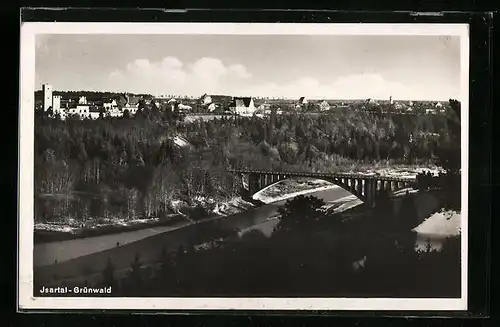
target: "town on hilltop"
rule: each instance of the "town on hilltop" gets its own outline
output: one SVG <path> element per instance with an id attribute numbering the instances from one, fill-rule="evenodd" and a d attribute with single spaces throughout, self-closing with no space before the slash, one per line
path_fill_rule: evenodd
<path id="1" fill-rule="evenodd" d="M 207 114 L 217 114 L 247 116 L 258 116 L 269 115 L 274 111 L 278 114 L 290 112 L 303 113 L 327 113 L 337 108 L 346 108 L 378 112 L 398 114 L 434 114 L 445 113 L 448 106 L 448 102 L 430 101 L 392 100 L 392 98 L 381 100 L 372 99 L 354 100 L 322 99 L 308 99 L 302 96 L 296 98 L 274 97 L 244 97 L 224 95 L 204 94 L 199 98 L 191 96 L 138 94 L 107 92 L 83 91 L 55 91 L 50 84 L 43 84 L 41 90 L 35 92 L 35 110 L 52 111 L 52 116 L 63 120 L 69 117 L 79 119 L 91 119 L 123 117 L 132 117 L 145 108 L 161 110 L 168 110 L 181 116 Z"/>

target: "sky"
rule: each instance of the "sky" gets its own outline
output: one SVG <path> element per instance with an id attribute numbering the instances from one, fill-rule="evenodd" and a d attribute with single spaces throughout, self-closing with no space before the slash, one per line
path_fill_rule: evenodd
<path id="1" fill-rule="evenodd" d="M 50 34 L 40 34 L 36 36 L 35 89 L 41 89 L 41 83 L 51 84 L 54 90 L 86 90 L 174 95 L 200 96 L 205 93 L 237 96 L 309 98 L 344 99 L 388 99 L 391 95 L 393 99 L 410 100 L 444 100 L 460 98 L 460 50 L 459 37 L 431 36 L 257 35 L 109 35 L 84 34 L 78 35 Z"/>

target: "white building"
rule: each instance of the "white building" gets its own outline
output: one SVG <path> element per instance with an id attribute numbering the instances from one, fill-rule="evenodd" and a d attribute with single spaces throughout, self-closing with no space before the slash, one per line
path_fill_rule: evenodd
<path id="1" fill-rule="evenodd" d="M 175 136 L 172 140 L 175 145 L 179 147 L 185 147 L 190 146 L 190 143 L 184 138 L 179 136 Z"/>
<path id="2" fill-rule="evenodd" d="M 252 115 L 255 113 L 256 109 L 254 103 L 253 98 L 249 97 L 235 97 L 229 106 L 230 110 L 235 113 L 241 115 Z"/>
<path id="3" fill-rule="evenodd" d="M 192 107 L 188 105 L 185 105 L 181 103 L 181 104 L 178 105 L 178 109 L 182 110 L 189 111 L 193 108 Z"/>
<path id="4" fill-rule="evenodd" d="M 91 107 L 89 111 L 89 115 L 88 117 L 95 120 L 96 119 L 100 118 L 101 114 L 99 108 L 95 107 Z"/>
<path id="5" fill-rule="evenodd" d="M 129 107 L 125 107 L 124 110 L 128 110 L 130 115 L 135 115 L 137 113 L 138 109 L 138 107 L 131 106 Z"/>
<path id="6" fill-rule="evenodd" d="M 126 104 L 122 107 L 123 111 L 127 110 L 128 111 L 130 115 L 135 115 L 137 112 L 139 108 L 139 105 L 140 97 L 135 96 L 131 96 L 127 94 L 125 94 Z"/>
<path id="7" fill-rule="evenodd" d="M 89 105 L 78 104 L 76 107 L 70 108 L 69 107 L 68 114 L 73 115 L 77 115 L 81 118 L 86 118 L 90 116 L 90 110 Z"/>
<path id="8" fill-rule="evenodd" d="M 113 108 L 117 107 L 117 103 L 116 100 L 113 100 L 110 102 L 103 103 L 103 106 L 105 110 L 111 110 Z"/>
<path id="9" fill-rule="evenodd" d="M 42 84 L 43 101 L 43 105 L 44 111 L 48 110 L 49 108 L 53 106 L 53 102 L 52 104 L 53 99 L 52 90 L 52 86 L 48 84 Z"/>
<path id="10" fill-rule="evenodd" d="M 265 112 L 269 111 L 270 112 L 271 105 L 266 102 L 262 104 L 256 109 L 264 111 Z"/>
<path id="11" fill-rule="evenodd" d="M 215 111 L 217 109 L 217 105 L 215 103 L 211 103 L 208 107 L 208 111 L 211 112 Z"/>
<path id="12" fill-rule="evenodd" d="M 80 96 L 79 99 L 78 104 L 86 105 L 87 104 L 87 100 L 85 96 Z"/>
<path id="13" fill-rule="evenodd" d="M 173 98 L 169 100 L 168 99 L 167 104 L 170 106 L 172 111 L 174 111 L 176 107 L 178 102 L 177 101 L 177 100 Z"/>
<path id="14" fill-rule="evenodd" d="M 59 111 L 61 108 L 61 96 L 59 95 L 53 95 L 52 100 L 52 107 L 54 111 Z"/>
<path id="15" fill-rule="evenodd" d="M 325 100 L 321 102 L 320 105 L 320 110 L 323 111 L 327 111 L 331 108 L 330 107 L 329 103 Z"/>
<path id="16" fill-rule="evenodd" d="M 121 117 L 123 116 L 123 112 L 119 108 L 115 106 L 108 110 L 107 109 L 107 114 L 111 117 Z"/>
<path id="17" fill-rule="evenodd" d="M 210 95 L 204 94 L 202 97 L 202 104 L 204 105 L 208 105 L 212 103 L 212 99 Z"/>
<path id="18" fill-rule="evenodd" d="M 61 108 L 61 96 L 57 95 L 54 95 L 52 99 L 53 107 L 52 106 L 54 115 L 55 114 L 59 114 L 60 117 L 62 121 L 63 120 L 66 118 L 66 108 Z"/>
<path id="19" fill-rule="evenodd" d="M 396 109 L 400 110 L 404 108 L 404 105 L 398 102 L 397 102 L 394 104 L 395 108 Z"/>

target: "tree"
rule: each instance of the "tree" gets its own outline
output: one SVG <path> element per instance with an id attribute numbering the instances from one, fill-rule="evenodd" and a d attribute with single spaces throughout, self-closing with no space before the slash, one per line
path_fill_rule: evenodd
<path id="1" fill-rule="evenodd" d="M 130 111 L 128 109 L 124 109 L 126 110 L 123 110 L 123 116 L 121 116 L 125 119 L 130 119 L 131 115 L 130 117 Z"/>
<path id="2" fill-rule="evenodd" d="M 461 127 L 460 120 L 461 102 L 451 99 L 449 101 L 451 109 L 447 117 L 447 124 L 449 128 L 449 142 L 440 147 L 440 149 L 437 154 L 438 158 L 437 164 L 443 168 L 447 173 L 455 175 L 460 174 L 461 164 Z"/>
<path id="3" fill-rule="evenodd" d="M 404 250 L 412 251 L 414 248 L 416 239 L 416 235 L 412 231 L 412 229 L 418 226 L 420 222 L 419 220 L 417 207 L 415 203 L 415 198 L 413 197 L 407 192 L 401 204 L 399 211 L 395 220 L 393 224 L 396 237 L 396 241 L 398 245 Z"/>
<path id="4" fill-rule="evenodd" d="M 132 262 L 131 267 L 130 277 L 132 282 L 137 285 L 141 283 L 141 266 L 140 257 L 138 253 L 136 253 L 134 258 L 134 262 Z"/>
<path id="5" fill-rule="evenodd" d="M 114 275 L 115 269 L 115 267 L 110 258 L 108 258 L 107 264 L 104 269 L 102 275 L 102 286 L 107 287 L 111 286 L 113 291 L 117 291 L 116 290 L 117 283 Z"/>
<path id="6" fill-rule="evenodd" d="M 280 215 L 280 222 L 275 226 L 274 231 L 275 233 L 290 232 L 301 232 L 312 227 L 315 223 L 325 215 L 325 212 L 322 208 L 325 204 L 323 200 L 313 196 L 309 196 L 299 195 L 291 200 L 287 200 L 284 206 L 279 208 L 278 212 Z"/>
<path id="7" fill-rule="evenodd" d="M 444 209 L 461 210 L 461 128 L 460 119 L 461 103 L 453 99 L 449 99 L 450 108 L 446 121 L 449 133 L 450 134 L 442 136 L 441 143 L 436 152 L 437 160 L 437 165 L 443 168 L 445 172 L 438 175 L 440 176 L 432 176 L 427 172 L 420 173 L 417 177 L 418 185 L 420 189 L 426 189 L 436 187 L 441 189 L 443 202 L 442 204 Z"/>

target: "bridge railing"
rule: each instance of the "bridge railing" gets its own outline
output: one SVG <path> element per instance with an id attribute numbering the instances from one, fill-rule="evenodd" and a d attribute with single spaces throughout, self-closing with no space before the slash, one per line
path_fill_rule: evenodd
<path id="1" fill-rule="evenodd" d="M 397 177 L 378 175 L 374 174 L 370 175 L 363 174 L 349 173 L 326 173 L 304 172 L 267 171 L 255 170 L 231 169 L 230 168 L 229 172 L 235 173 L 267 175 L 281 175 L 288 176 L 307 177 L 330 178 L 352 178 L 370 180 L 388 181 L 401 182 L 415 182 L 417 181 L 416 177 Z"/>

